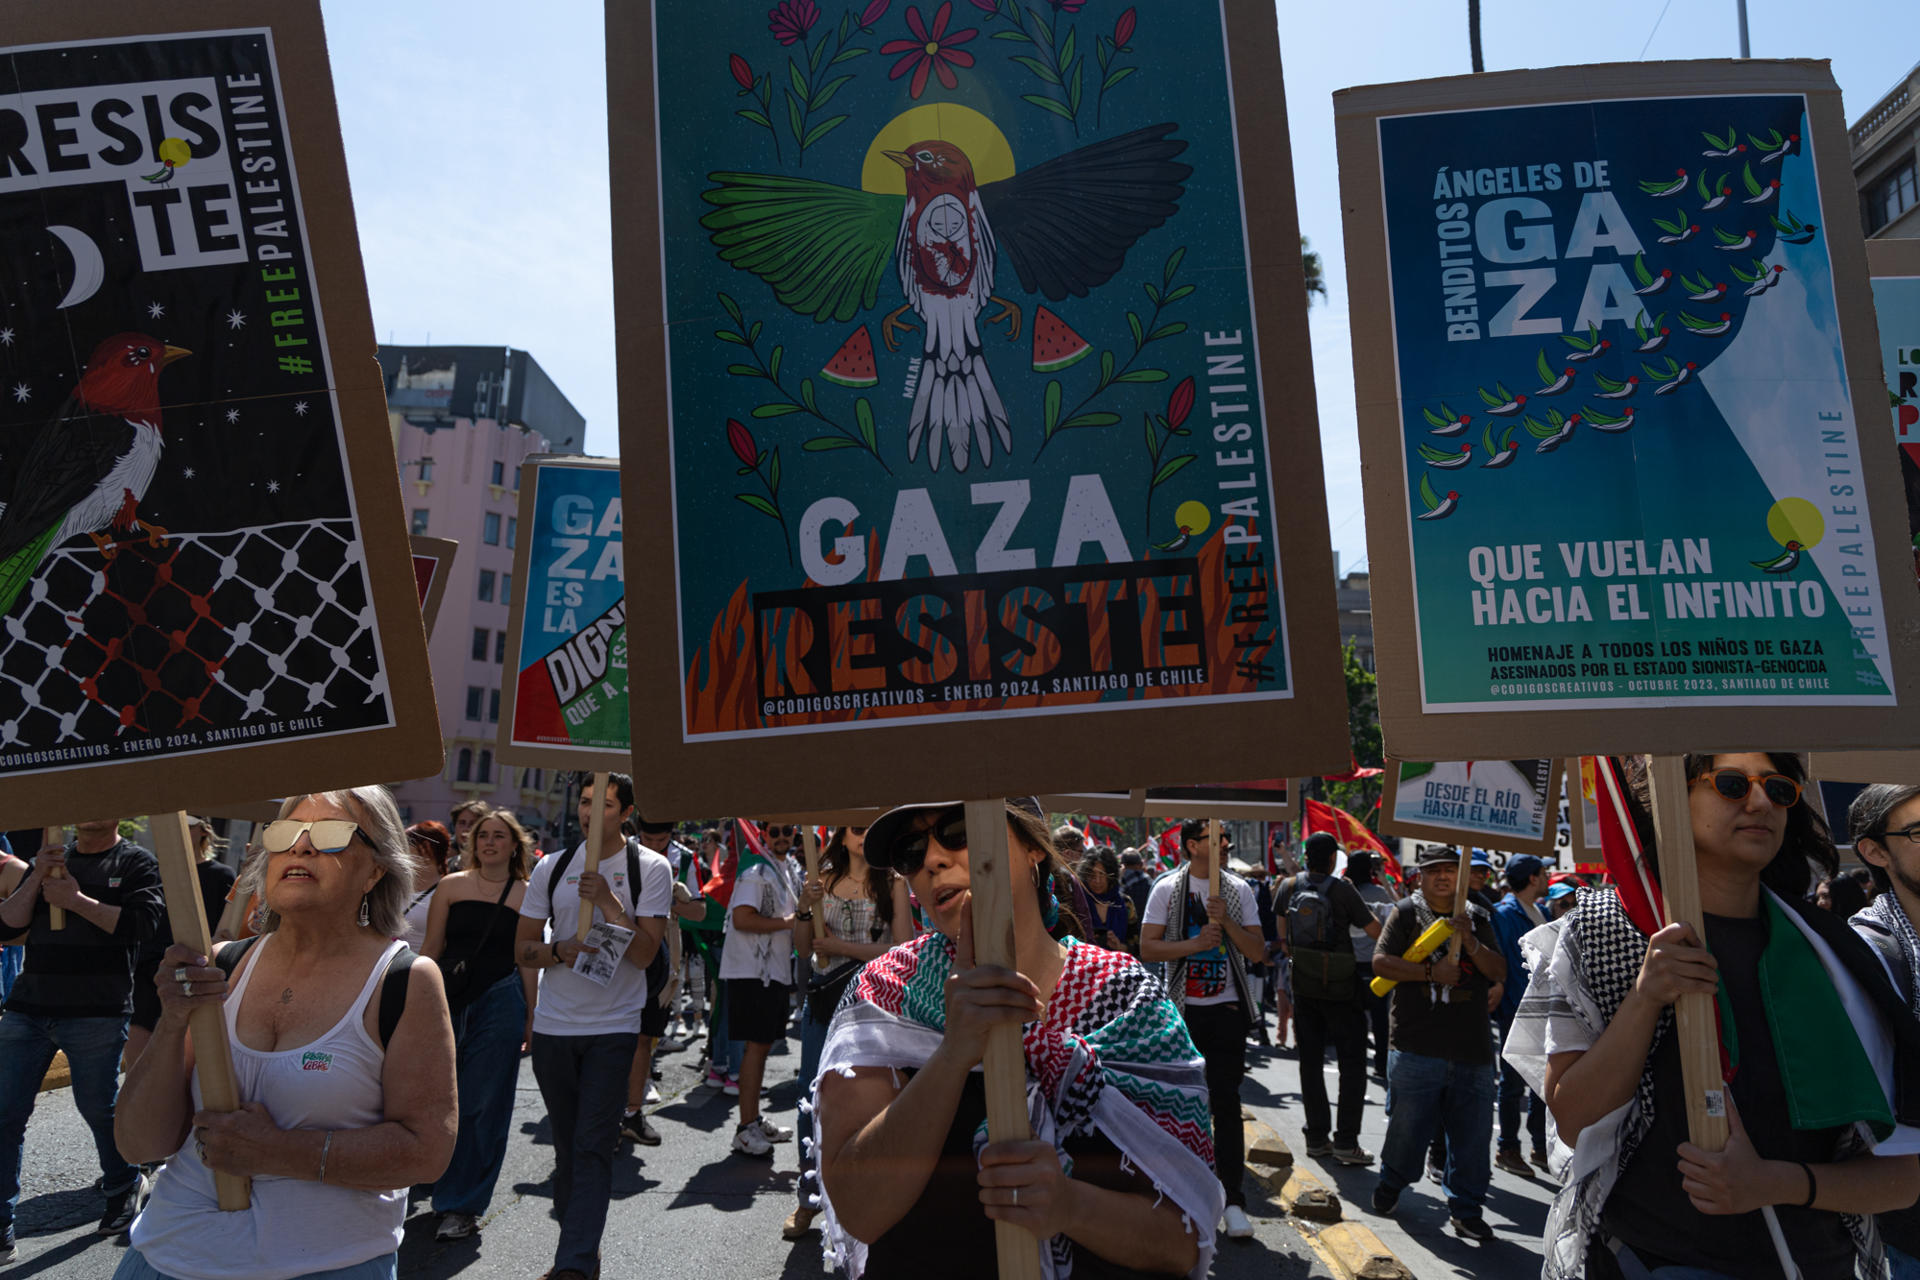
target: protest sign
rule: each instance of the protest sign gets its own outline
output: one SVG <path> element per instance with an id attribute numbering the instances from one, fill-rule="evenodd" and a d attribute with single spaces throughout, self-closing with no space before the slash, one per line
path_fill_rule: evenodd
<path id="1" fill-rule="evenodd" d="M 514 578 L 520 589 L 510 598 L 505 688 L 496 756 L 511 764 L 629 770 L 626 600 L 624 580 L 620 475 L 616 460 L 536 455 L 522 463 Z"/>
<path id="2" fill-rule="evenodd" d="M 444 596 L 458 546 L 455 540 L 410 534 L 409 543 L 416 585 L 425 632 L 431 637 Z"/>
<path id="3" fill-rule="evenodd" d="M 1273 8 L 1249 0 L 1111 15 L 1013 6 L 806 5 L 769 26 L 764 10 L 660 0 L 607 6 L 624 473 L 637 531 L 655 552 L 636 563 L 633 597 L 652 604 L 637 620 L 631 711 L 642 801 L 688 811 L 881 804 L 905 795 L 1070 792 L 1148 776 L 1175 782 L 1336 768 L 1347 756 L 1291 170 Z M 1085 750 L 1091 722 L 1106 729 L 1101 751 Z M 1290 477 L 1284 504 L 1276 501 L 1275 465 Z"/>
<path id="4" fill-rule="evenodd" d="M 1916 576 L 1920 576 L 1920 240 L 1869 240 L 1866 245 L 1881 346 L 1881 359 L 1894 418 L 1897 459 L 1906 501 L 1907 527 L 1914 553 Z"/>
<path id="5" fill-rule="evenodd" d="M 1384 736 L 1394 754 L 1504 756 L 1744 747 L 1776 743 L 1789 708 L 1792 740 L 1804 746 L 1910 745 L 1916 741 L 1914 639 L 1920 627 L 1897 474 L 1883 463 L 1874 327 L 1839 95 L 1824 62 L 1647 63 L 1522 72 L 1348 90 L 1336 95 Z"/>
<path id="6" fill-rule="evenodd" d="M 68 819 L 110 793 L 121 812 L 170 812 L 186 797 L 209 804 L 436 772 L 442 748 L 403 519 L 318 4 L 210 0 L 185 15 L 99 1 L 10 7 L 0 57 L 0 436 L 0 634 L 0 803 L 15 826 Z"/>
<path id="7" fill-rule="evenodd" d="M 1888 751 L 1884 752 L 1815 752 L 1808 757 L 1808 769 L 1811 776 L 1867 783 L 1912 783 L 1920 780 L 1920 751 Z"/>
<path id="8" fill-rule="evenodd" d="M 1549 757 L 1512 760 L 1418 762 L 1390 761 L 1392 783 L 1383 798 L 1379 827 L 1380 832 L 1467 846 L 1477 845 L 1507 852 L 1553 856 L 1560 796 L 1560 762 Z"/>
<path id="9" fill-rule="evenodd" d="M 1084 792 L 1040 795 L 1036 797 L 1047 812 L 1111 816 L 1141 816 L 1143 812 L 1144 794 L 1140 789 L 1127 790 Z"/>
<path id="10" fill-rule="evenodd" d="M 1228 784 L 1214 783 L 1185 786 L 1147 787 L 1142 794 L 1141 811 L 1148 816 L 1199 816 L 1256 820 L 1282 820 L 1293 814 L 1292 779 L 1281 778 Z"/>

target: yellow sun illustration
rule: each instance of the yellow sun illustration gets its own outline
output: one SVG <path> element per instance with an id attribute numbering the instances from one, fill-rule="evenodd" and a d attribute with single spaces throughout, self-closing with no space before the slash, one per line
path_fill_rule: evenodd
<path id="1" fill-rule="evenodd" d="M 1805 498 L 1791 497 L 1777 500 L 1770 509 L 1767 518 L 1767 530 L 1776 542 L 1784 547 L 1790 540 L 1797 542 L 1804 548 L 1816 547 L 1824 536 L 1824 521 L 1817 507 Z"/>
<path id="2" fill-rule="evenodd" d="M 874 138 L 865 157 L 861 178 L 862 189 L 873 193 L 905 195 L 905 171 L 882 153 L 903 150 L 914 142 L 936 139 L 952 143 L 964 152 L 972 165 L 978 186 L 1012 176 L 1017 168 L 1005 135 L 985 114 L 955 103 L 932 103 L 914 107 L 891 120 Z"/>
<path id="3" fill-rule="evenodd" d="M 1175 514 L 1177 525 L 1191 534 L 1197 536 L 1203 533 L 1209 528 L 1211 521 L 1211 512 L 1207 505 L 1199 501 L 1189 500 L 1178 507 Z"/>
<path id="4" fill-rule="evenodd" d="M 176 137 L 170 137 L 163 140 L 155 151 L 159 160 L 170 164 L 176 168 L 186 167 L 191 157 L 190 148 L 184 140 Z"/>

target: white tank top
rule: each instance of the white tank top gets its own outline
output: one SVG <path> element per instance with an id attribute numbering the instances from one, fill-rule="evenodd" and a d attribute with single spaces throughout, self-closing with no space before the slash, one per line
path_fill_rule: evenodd
<path id="1" fill-rule="evenodd" d="M 212 1174 L 200 1160 L 193 1137 L 167 1162 L 146 1206 L 132 1227 L 131 1242 L 155 1269 L 178 1280 L 283 1280 L 350 1266 L 395 1252 L 402 1240 L 407 1188 L 378 1193 L 283 1177 L 254 1176 L 249 1210 L 240 1213 L 219 1211 Z M 318 1039 L 298 1048 L 269 1052 L 247 1048 L 237 1035 L 236 1018 L 261 952 L 276 941 L 271 933 L 253 948 L 254 955 L 223 1007 L 241 1100 L 262 1103 L 282 1129 L 342 1130 L 367 1127 L 384 1121 L 382 1073 L 385 1052 L 363 1027 L 367 1003 L 403 942 L 393 941 L 374 965 L 356 999 L 338 1023 Z M 201 1106 L 197 1080 L 190 1089 L 195 1111 Z"/>

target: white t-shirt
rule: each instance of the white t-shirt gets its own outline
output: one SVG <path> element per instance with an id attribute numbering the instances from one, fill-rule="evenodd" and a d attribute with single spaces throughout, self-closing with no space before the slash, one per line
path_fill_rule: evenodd
<path id="1" fill-rule="evenodd" d="M 1237 1000 L 1226 949 L 1232 943 L 1223 937 L 1222 945 L 1187 957 L 1185 1002 L 1188 1006 L 1227 1004 Z M 1174 888 L 1180 877 L 1176 870 L 1155 881 L 1148 898 L 1143 924 L 1167 926 L 1172 911 Z M 1254 893 L 1245 880 L 1225 870 L 1221 874 L 1223 893 L 1230 902 L 1237 900 L 1240 906 L 1238 924 L 1258 931 L 1260 924 Z M 1184 931 L 1177 925 L 1166 929 L 1162 936 L 1173 942 L 1197 936 L 1205 922 L 1205 907 L 1208 897 L 1208 878 L 1197 874 L 1189 877 L 1190 893 L 1199 903 L 1189 915 L 1191 919 Z"/>
<path id="2" fill-rule="evenodd" d="M 734 912 L 743 905 L 753 906 L 763 918 L 791 916 L 797 908 L 797 869 L 792 855 L 756 864 L 738 875 L 727 915 L 724 946 L 719 977 L 724 980 L 758 978 L 764 983 L 793 984 L 794 978 L 792 931 L 754 932 L 736 929 Z"/>
<path id="3" fill-rule="evenodd" d="M 533 1029 L 544 1035 L 636 1034 L 647 995 L 645 971 L 622 959 L 608 985 L 603 987 L 564 965 L 542 968 Z M 551 916 L 553 936 L 559 940 L 575 938 L 580 905 L 578 883 L 586 867 L 582 844 L 569 859 L 563 884 L 551 884 L 560 855 L 550 855 L 535 864 L 521 908 L 522 917 L 543 920 Z M 634 843 L 642 885 L 637 895 L 627 883 L 627 856 L 623 850 L 601 860 L 599 870 L 630 919 L 670 916 L 674 873 L 664 857 Z"/>

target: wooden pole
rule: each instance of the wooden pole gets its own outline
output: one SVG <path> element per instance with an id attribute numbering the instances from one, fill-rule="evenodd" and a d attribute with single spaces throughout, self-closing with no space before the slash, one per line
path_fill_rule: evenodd
<path id="1" fill-rule="evenodd" d="M 965 805 L 971 888 L 971 919 L 975 964 L 1016 968 L 1012 896 L 1026 880 L 1011 858 L 1005 801 L 970 801 Z M 1026 1069 L 1020 1027 L 1001 1023 L 989 1033 L 983 1064 L 990 1141 L 1024 1141 L 1031 1137 L 1026 1095 Z M 1003 1221 L 995 1224 L 999 1280 L 1040 1280 L 1039 1244 L 1026 1229 Z"/>
<path id="2" fill-rule="evenodd" d="M 1209 870 L 1207 879 L 1209 902 L 1220 900 L 1221 866 L 1223 859 L 1219 840 L 1220 830 L 1219 819 L 1209 818 L 1207 832 L 1210 851 Z"/>
<path id="3" fill-rule="evenodd" d="M 50 826 L 44 829 L 43 838 L 43 847 L 65 844 L 65 828 L 61 826 Z M 66 912 L 64 908 L 49 905 L 49 927 L 54 930 L 63 930 L 66 926 Z M 59 869 L 49 875 L 50 880 L 65 878 L 66 873 L 64 869 Z"/>
<path id="4" fill-rule="evenodd" d="M 802 841 L 805 878 L 810 881 L 819 875 L 820 853 L 816 831 L 812 823 L 800 823 L 800 828 Z"/>
<path id="5" fill-rule="evenodd" d="M 1463 846 L 1457 869 L 1454 902 L 1451 914 L 1467 913 L 1469 901 L 1468 895 L 1471 869 L 1471 846 Z M 1465 935 L 1456 931 L 1448 942 L 1448 959 L 1457 964 L 1460 960 L 1463 951 Z"/>
<path id="6" fill-rule="evenodd" d="M 1650 766 L 1650 787 L 1663 894 L 1668 922 L 1686 921 L 1704 944 L 1704 912 L 1701 904 L 1684 761 L 1680 756 L 1653 756 Z M 1695 1145 L 1713 1153 L 1724 1149 L 1729 1134 L 1713 998 L 1705 994 L 1681 995 L 1675 1006 L 1690 1138 Z"/>
<path id="7" fill-rule="evenodd" d="M 605 772 L 594 772 L 591 783 L 593 799 L 585 837 L 583 874 L 596 874 L 599 866 L 601 845 L 604 831 L 604 818 L 606 791 L 609 784 L 609 775 Z M 594 908 L 582 899 L 580 905 L 575 940 L 584 942 L 593 922 Z M 638 886 L 629 886 L 637 894 Z"/>
<path id="8" fill-rule="evenodd" d="M 201 897 L 193 850 L 185 812 L 152 815 L 150 822 L 155 854 L 161 875 L 166 906 L 174 940 L 211 959 L 213 946 Z M 227 1113 L 239 1109 L 238 1091 L 222 1006 L 206 1005 L 194 1009 L 190 1019 L 202 1109 Z M 242 1174 L 214 1173 L 219 1208 L 224 1211 L 244 1211 L 250 1204 L 250 1179 Z"/>

